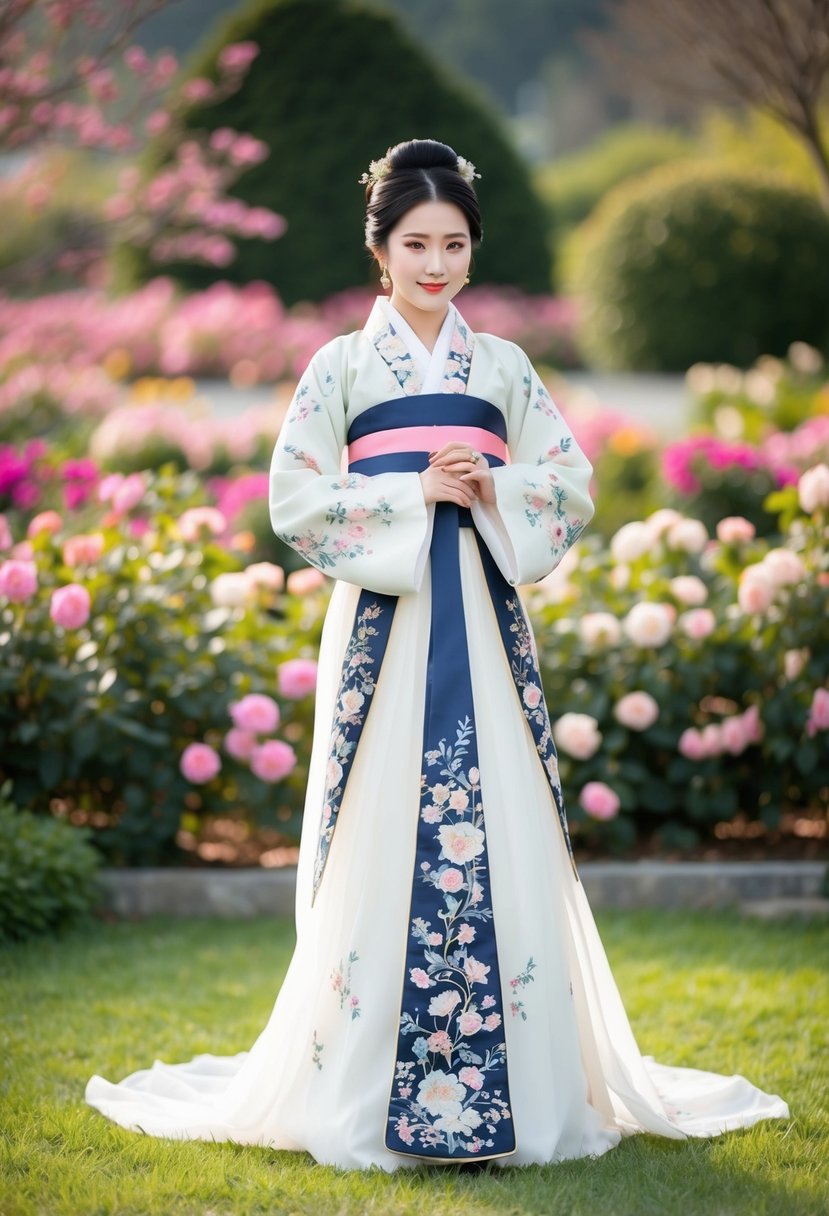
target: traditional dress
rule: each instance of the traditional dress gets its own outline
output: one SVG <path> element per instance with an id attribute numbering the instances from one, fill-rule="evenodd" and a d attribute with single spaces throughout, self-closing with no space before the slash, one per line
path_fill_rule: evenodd
<path id="1" fill-rule="evenodd" d="M 638 1051 L 573 861 L 554 748 L 531 631 L 515 587 L 543 578 L 559 561 L 593 514 L 588 485 L 592 469 L 523 351 L 510 342 L 470 331 L 452 304 L 432 353 L 385 298 L 378 298 L 364 330 L 337 338 L 318 351 L 301 380 L 272 457 L 269 510 L 275 531 L 315 566 L 336 578 L 321 643 L 314 737 L 297 877 L 297 946 L 269 1022 L 249 1052 L 145 1069 L 114 1085 L 97 1076 L 88 1082 L 86 1100 L 121 1125 L 161 1137 L 215 1139 L 310 1152 L 318 1162 L 349 1168 L 396 1168 L 494 1158 L 500 1165 L 542 1163 L 604 1153 L 626 1135 L 646 1131 L 675 1139 L 711 1135 L 789 1113 L 786 1103 L 742 1078 L 662 1065 Z M 453 438 L 483 452 L 493 470 L 496 505 L 425 504 L 419 475 L 429 455 Z"/>

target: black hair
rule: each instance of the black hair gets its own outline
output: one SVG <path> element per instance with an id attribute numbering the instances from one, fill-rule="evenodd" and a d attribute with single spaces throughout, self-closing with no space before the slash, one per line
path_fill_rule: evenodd
<path id="1" fill-rule="evenodd" d="M 380 180 L 367 185 L 365 237 L 367 248 L 373 250 L 384 246 L 391 231 L 407 212 L 422 202 L 437 201 L 452 203 L 459 207 L 467 219 L 473 248 L 483 240 L 480 208 L 474 188 L 459 172 L 457 153 L 446 144 L 430 139 L 414 139 L 399 143 L 388 150 L 386 155 L 392 170 Z"/>

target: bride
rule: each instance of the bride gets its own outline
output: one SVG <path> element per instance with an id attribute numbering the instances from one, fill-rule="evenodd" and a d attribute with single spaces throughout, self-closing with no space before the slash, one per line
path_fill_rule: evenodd
<path id="1" fill-rule="evenodd" d="M 224 1140 L 311 1153 L 318 1162 L 352 1169 L 493 1160 L 501 1167 L 602 1154 L 634 1132 L 670 1137 L 709 1136 L 789 1114 L 786 1103 L 740 1077 L 667 1066 L 639 1053 L 576 869 L 532 633 L 516 588 L 548 575 L 590 521 L 590 466 L 522 349 L 496 336 L 472 333 L 452 301 L 468 280 L 471 254 L 483 237 L 473 166 L 438 141 L 414 140 L 397 145 L 363 175 L 367 195 L 366 240 L 390 295 L 377 298 L 363 330 L 334 339 L 316 353 L 297 388 L 272 457 L 269 512 L 275 533 L 335 581 L 321 642 L 314 736 L 297 876 L 295 952 L 267 1025 L 249 1051 L 176 1063 L 159 1062 L 116 1083 L 93 1076 L 85 1100 L 125 1127 L 159 1137 Z"/>

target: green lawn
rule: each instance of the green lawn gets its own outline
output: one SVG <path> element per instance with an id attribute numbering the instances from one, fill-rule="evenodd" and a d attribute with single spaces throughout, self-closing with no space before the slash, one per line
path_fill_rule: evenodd
<path id="1" fill-rule="evenodd" d="M 829 1045 L 829 925 L 791 921 L 771 925 L 746 921 L 731 913 L 691 914 L 659 913 L 601 914 L 600 928 L 642 1050 L 668 1062 L 743 1074 L 788 1099 L 794 1117 L 708 1140 L 675 1142 L 644 1135 L 629 1138 L 599 1159 L 505 1171 L 493 1165 L 479 1175 L 441 1166 L 416 1171 L 347 1173 L 316 1165 L 309 1156 L 221 1144 L 165 1142 L 125 1132 L 83 1104 L 83 1086 L 93 1071 L 114 1079 L 159 1057 L 172 1061 L 206 1051 L 229 1053 L 249 1047 L 264 1025 L 293 946 L 293 927 L 283 922 L 152 922 L 95 926 L 55 940 L 29 943 L 0 953 L 1 1045 L 0 1128 L 3 1157 L 0 1196 L 1 1216 L 102 1216 L 107 1213 L 165 1216 L 402 1214 L 614 1216 L 824 1216 L 829 1209 Z"/>

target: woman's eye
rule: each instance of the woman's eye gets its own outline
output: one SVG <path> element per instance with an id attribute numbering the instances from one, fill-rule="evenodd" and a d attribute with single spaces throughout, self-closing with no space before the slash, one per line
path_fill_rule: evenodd
<path id="1" fill-rule="evenodd" d="M 407 242 L 406 247 L 413 249 L 422 249 L 423 247 L 422 243 L 418 241 Z"/>

